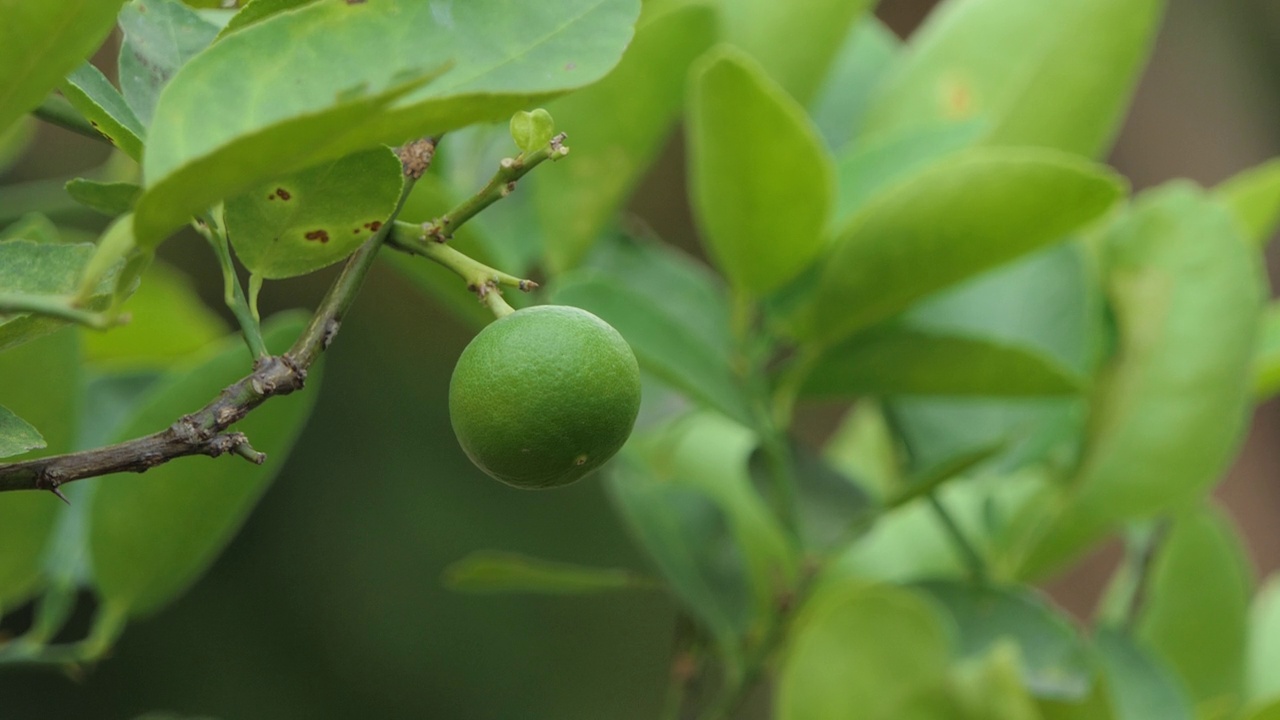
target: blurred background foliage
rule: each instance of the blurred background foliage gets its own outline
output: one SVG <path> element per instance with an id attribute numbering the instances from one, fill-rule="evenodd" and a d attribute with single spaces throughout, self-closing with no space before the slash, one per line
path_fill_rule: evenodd
<path id="1" fill-rule="evenodd" d="M 474 550 L 488 547 L 595 565 L 643 568 L 598 483 L 590 480 L 553 493 L 527 493 L 492 482 L 471 466 L 456 445 L 447 417 L 446 390 L 453 363 L 473 331 L 385 266 L 375 272 L 327 360 L 325 387 L 312 421 L 276 483 L 223 556 L 189 593 L 154 617 L 132 624 L 110 659 L 80 679 L 36 669 L 7 670 L 0 678 L 0 718 L 130 718 L 152 711 L 223 718 L 556 718 L 561 720 L 656 717 L 668 671 L 675 605 L 659 592 L 573 597 L 457 595 L 442 588 L 443 567 Z M 1155 53 L 1111 160 L 1140 189 L 1180 175 L 1210 185 L 1280 152 L 1280 6 L 1272 0 L 1173 0 Z M 1244 529 L 1258 571 L 1280 569 L 1280 460 L 1280 404 L 1260 406 L 1246 449 L 1218 494 Z M 681 143 L 676 136 L 631 205 L 633 211 L 662 236 L 696 252 L 685 196 Z M 41 124 L 36 141 L 0 181 L 7 183 L 60 177 L 104 161 L 104 146 Z M 1069 610 L 1087 613 L 1119 552 L 1113 546 L 1049 586 Z M 219 280 L 203 243 L 173 241 L 162 248 L 164 258 L 192 276 L 211 307 L 221 311 Z M 315 304 L 329 274 L 268 285 L 262 303 L 273 310 Z M 934 3 L 927 0 L 884 0 L 878 13 L 897 33 L 908 34 Z M 92 214 L 62 214 L 69 226 L 98 231 Z M 832 408 L 808 407 L 813 428 L 830 421 Z M 13 220 L 9 204 L 0 201 L 0 224 Z"/>

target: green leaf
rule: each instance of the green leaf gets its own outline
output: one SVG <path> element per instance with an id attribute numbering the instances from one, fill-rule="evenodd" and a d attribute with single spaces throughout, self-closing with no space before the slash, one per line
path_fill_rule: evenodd
<path id="1" fill-rule="evenodd" d="M 938 396 L 1046 396 L 1075 394 L 1081 390 L 1080 379 L 1049 357 L 1029 348 L 995 342 L 988 339 L 939 334 L 894 324 L 857 335 L 826 350 L 808 374 L 801 390 L 801 396 L 831 398 L 858 396 L 930 395 Z"/>
<path id="2" fill-rule="evenodd" d="M 230 33 L 240 30 L 269 18 L 275 14 L 298 8 L 316 1 L 317 0 L 248 0 L 230 20 L 219 34 L 218 39 Z"/>
<path id="3" fill-rule="evenodd" d="M 1280 699 L 1280 575 L 1273 575 L 1258 591 L 1251 604 L 1249 623 L 1246 670 L 1246 697 L 1251 704 Z"/>
<path id="4" fill-rule="evenodd" d="M 128 324 L 104 332 L 82 331 L 86 359 L 98 368 L 107 368 L 113 371 L 166 368 L 198 351 L 226 334 L 227 327 L 220 317 L 201 301 L 188 277 L 158 260 L 146 270 L 136 291 L 121 307 L 131 318 Z"/>
<path id="5" fill-rule="evenodd" d="M 66 295 L 76 290 L 81 272 L 95 252 L 95 246 L 88 244 L 58 244 L 40 243 L 23 240 L 10 240 L 0 243 L 0 294 Z M 0 351 L 4 350 L 53 331 L 65 325 L 66 321 L 54 318 L 23 313 L 0 315 Z M 104 282 L 93 296 L 94 302 L 110 296 L 111 286 Z"/>
<path id="6" fill-rule="evenodd" d="M 224 218 L 229 237 L 238 257 L 251 272 L 268 279 L 286 278 L 309 273 L 344 259 L 372 236 L 394 209 L 404 181 L 400 162 L 394 153 L 384 146 L 307 169 L 269 182 L 226 202 Z"/>
<path id="7" fill-rule="evenodd" d="M 804 547 L 818 554 L 828 553 L 853 537 L 858 525 L 874 507 L 875 503 L 868 491 L 853 478 L 843 474 L 821 457 L 794 441 L 788 449 L 790 470 L 795 496 L 795 510 L 799 535 Z M 760 497 L 769 497 L 775 491 L 770 460 L 762 448 L 756 448 L 749 460 L 749 472 Z"/>
<path id="8" fill-rule="evenodd" d="M 1046 598 L 1030 589 L 1011 587 L 982 587 L 956 581 L 926 581 L 916 586 L 942 605 L 958 627 L 958 650 L 961 658 L 975 658 L 989 653 L 1002 641 L 1013 641 L 1020 651 L 1018 665 L 1023 684 L 1038 697 L 1065 699 L 1083 698 L 1089 689 L 1092 670 L 1085 647 L 1078 630 L 1062 612 L 1053 607 Z"/>
<path id="9" fill-rule="evenodd" d="M 16 455 L 47 446 L 44 439 L 35 428 L 0 404 L 0 458 Z"/>
<path id="10" fill-rule="evenodd" d="M 39 2 L 24 0 L 1 0 L 0 15 L 5 21 L 0 27 L 0 132 L 6 129 L 18 118 L 38 106 L 60 81 L 100 45 L 114 26 L 122 0 L 50 0 Z"/>
<path id="11" fill-rule="evenodd" d="M 114 217 L 131 212 L 143 190 L 136 184 L 124 182 L 99 182 L 82 178 L 75 178 L 67 183 L 65 189 L 72 199 L 89 208 L 109 216 Z"/>
<path id="12" fill-rule="evenodd" d="M 1121 180 L 1107 169 L 1049 150 L 987 148 L 969 151 L 935 165 L 866 205 L 843 229 L 823 270 L 808 312 L 808 323 L 798 328 L 806 339 L 830 343 L 899 313 L 915 301 L 966 278 L 1054 242 L 1095 219 L 1112 206 L 1122 193 Z"/>
<path id="13" fill-rule="evenodd" d="M 755 295 L 765 294 L 797 276 L 821 251 L 834 193 L 834 163 L 801 107 L 767 77 L 756 63 L 731 48 L 720 48 L 709 55 L 692 70 L 688 126 L 690 193 L 703 242 L 733 286 Z"/>
<path id="14" fill-rule="evenodd" d="M 37 123 L 34 117 L 27 116 L 14 123 L 6 129 L 0 130 L 0 174 L 7 172 L 25 153 L 36 134 Z"/>
<path id="15" fill-rule="evenodd" d="M 1280 720 L 1280 700 L 1254 709 L 1245 715 L 1245 720 Z"/>
<path id="16" fill-rule="evenodd" d="M 451 590 L 473 593 L 527 593 L 561 595 L 585 594 L 652 587 L 651 583 L 626 570 L 594 568 L 559 562 L 554 562 L 518 554 L 493 551 L 477 551 L 450 565 L 444 572 L 444 583 Z"/>
<path id="17" fill-rule="evenodd" d="M 187 458 L 157 467 L 140 476 L 118 475 L 100 478 L 92 501 L 90 539 L 95 580 L 102 599 L 126 607 L 134 617 L 157 610 L 198 578 L 236 531 L 287 457 L 308 416 L 318 392 L 318 367 L 311 367 L 307 391 L 271 399 L 235 426 L 249 437 L 255 449 L 267 453 L 271 459 L 260 467 L 235 458 Z M 229 338 L 201 363 L 171 373 L 150 392 L 148 399 L 119 436 L 120 441 L 157 431 L 208 402 L 223 388 L 248 372 L 249 364 L 240 338 Z M 262 329 L 270 349 L 286 347 L 305 326 L 305 317 L 290 314 L 270 321 Z"/>
<path id="18" fill-rule="evenodd" d="M 985 119 L 989 125 L 986 141 L 995 144 L 1050 147 L 1091 157 L 1105 153 L 1120 123 L 1155 36 L 1164 4 L 1163 0 L 1083 0 L 1067 3 L 1029 3 L 1022 0 L 953 0 L 942 5 L 913 36 L 900 64 L 884 82 L 868 118 L 867 133 L 895 132 L 909 127 L 974 117 Z"/>
<path id="19" fill-rule="evenodd" d="M 527 179 L 543 235 L 548 267 L 555 273 L 577 266 L 625 201 L 661 149 L 683 105 L 685 81 L 690 64 L 711 44 L 715 35 L 715 14 L 706 4 L 695 2 L 663 6 L 645 5 L 632 42 L 616 68 L 600 82 L 555 101 L 549 106 L 560 127 L 568 131 L 572 159 Z"/>
<path id="20" fill-rule="evenodd" d="M 1117 349 L 1099 383 L 1089 425 L 1088 449 L 1053 518 L 1046 518 L 1040 540 L 1028 553 L 1023 573 L 1036 577 L 1076 556 L 1125 519 L 1149 517 L 1198 498 L 1219 480 L 1238 447 L 1252 403 L 1251 365 L 1264 295 L 1256 249 L 1245 239 L 1231 214 L 1192 187 L 1177 185 L 1145 194 L 1109 234 L 1105 246 L 1105 282 L 1118 332 Z"/>
<path id="21" fill-rule="evenodd" d="M 859 134 L 873 93 L 901 51 L 902 43 L 893 32 L 873 16 L 869 15 L 854 25 L 832 63 L 829 73 L 809 106 L 810 115 L 831 149 L 840 149 Z"/>
<path id="22" fill-rule="evenodd" d="M 1172 671 L 1131 638 L 1116 631 L 1104 627 L 1099 629 L 1095 638 L 1096 653 L 1103 673 L 1115 720 L 1193 720 L 1194 716 L 1189 698 Z"/>
<path id="23" fill-rule="evenodd" d="M 414 0 L 389 0 L 373 3 L 317 2 L 277 15 L 226 36 L 179 70 L 158 100 L 143 165 L 146 191 L 137 210 L 137 232 L 141 245 L 153 246 L 203 208 L 276 177 L 383 143 L 399 143 L 416 136 L 436 134 L 480 121 L 506 119 L 516 110 L 601 78 L 617 61 L 630 37 L 639 4 L 637 0 L 567 0 L 553 4 L 478 0 L 446 7 Z"/>
<path id="24" fill-rule="evenodd" d="M 33 457 L 72 451 L 77 430 L 82 374 L 76 333 L 65 330 L 0 353 L 0 377 L 7 380 L 0 384 L 0 402 L 39 429 L 47 445 L 46 449 L 34 452 Z M 8 492 L 0 494 L 0 553 L 0 616 L 6 608 L 28 599 L 41 583 L 43 551 L 50 540 L 62 503 L 49 493 Z"/>
<path id="25" fill-rule="evenodd" d="M 1260 331 L 1255 353 L 1253 371 L 1253 389 L 1255 400 L 1261 402 L 1280 392 L 1280 303 L 1269 303 L 1263 314 Z"/>
<path id="26" fill-rule="evenodd" d="M 151 125 L 160 92 L 179 69 L 213 42 L 219 29 L 178 0 L 132 0 L 121 10 L 119 21 L 124 37 L 119 56 L 119 74 L 123 96 L 144 127 Z"/>
<path id="27" fill-rule="evenodd" d="M 817 0 L 806 3 L 802 10 L 773 0 L 720 0 L 724 40 L 747 51 L 777 83 L 800 102 L 807 102 L 819 88 L 832 61 L 837 55 L 850 27 L 874 3 L 869 0 Z"/>
<path id="28" fill-rule="evenodd" d="M 1234 215 L 1245 227 L 1246 236 L 1260 247 L 1265 247 L 1275 234 L 1280 224 L 1280 160 L 1273 160 L 1240 173 L 1224 182 L 1214 190 L 1215 196 L 1232 211 Z"/>
<path id="29" fill-rule="evenodd" d="M 100 71 L 89 62 L 85 62 L 68 76 L 61 88 L 63 94 L 75 109 L 114 145 L 135 161 L 140 161 L 142 154 L 144 130 L 142 123 L 120 93 Z"/>
<path id="30" fill-rule="evenodd" d="M 1153 561 L 1147 583 L 1146 602 L 1136 620 L 1137 636 L 1173 667 L 1185 683 L 1198 710 L 1209 708 L 1232 710 L 1243 704 L 1248 611 L 1252 579 L 1244 549 L 1229 518 L 1213 507 L 1204 507 L 1183 514 L 1175 520 Z"/>
<path id="31" fill-rule="evenodd" d="M 0 231 L 0 242 L 11 240 L 27 240 L 39 243 L 59 243 L 63 241 L 58 228 L 48 217 L 38 212 L 28 212 Z"/>
<path id="32" fill-rule="evenodd" d="M 917 595 L 891 586 L 863 586 L 833 583 L 817 590 L 794 621 L 779 673 L 775 710 L 779 720 L 831 720 L 835 718 L 896 718 L 892 711 L 915 691 L 943 680 L 949 654 L 947 633 L 937 614 Z"/>
<path id="33" fill-rule="evenodd" d="M 522 153 L 528 154 L 547 147 L 555 133 L 555 123 L 550 113 L 541 107 L 531 111 L 518 111 L 512 116 L 509 126 L 511 135 L 513 140 Z"/>

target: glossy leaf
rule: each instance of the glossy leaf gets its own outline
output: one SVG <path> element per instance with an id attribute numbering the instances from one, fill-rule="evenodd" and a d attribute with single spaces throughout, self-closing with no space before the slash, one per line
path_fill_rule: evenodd
<path id="1" fill-rule="evenodd" d="M 1137 618 L 1137 635 L 1174 669 L 1184 681 L 1196 706 L 1233 710 L 1243 702 L 1248 610 L 1252 580 L 1243 546 L 1229 518 L 1209 507 L 1183 514 L 1176 519 L 1162 543 L 1149 572 L 1145 604 Z"/>
<path id="2" fill-rule="evenodd" d="M 1252 400 L 1250 371 L 1264 293 L 1256 253 L 1227 211 L 1192 188 L 1177 185 L 1146 194 L 1113 229 L 1106 242 L 1106 285 L 1118 330 L 1118 348 L 1097 390 L 1087 450 L 1058 515 L 1049 521 L 1028 556 L 1024 572 L 1034 577 L 1081 553 L 1123 519 L 1144 517 L 1184 505 L 1217 483 L 1240 442 Z"/>
<path id="3" fill-rule="evenodd" d="M 746 51 L 761 65 L 776 82 L 800 102 L 806 102 L 815 94 L 827 73 L 827 69 L 839 51 L 850 28 L 874 3 L 869 0 L 811 0 L 801 8 L 771 0 L 720 0 L 724 40 Z"/>
<path id="4" fill-rule="evenodd" d="M 120 308 L 131 316 L 130 323 L 104 332 L 82 330 L 85 358 L 99 368 L 109 368 L 115 371 L 165 368 L 184 359 L 225 335 L 228 328 L 218 315 L 201 301 L 188 277 L 158 260 L 146 270 L 136 292 Z"/>
<path id="5" fill-rule="evenodd" d="M 1100 216 L 1119 198 L 1123 185 L 1113 173 L 1101 167 L 1050 151 L 990 148 L 967 152 L 935 165 L 867 205 L 844 227 L 824 268 L 801 331 L 806 339 L 830 343 L 896 314 L 924 296 L 1054 242 Z"/>
<path id="6" fill-rule="evenodd" d="M 261 467 L 233 457 L 214 459 L 199 457 L 182 459 L 153 469 L 142 475 L 118 475 L 100 478 L 92 501 L 90 539 L 97 591 L 105 600 L 128 608 L 130 615 L 142 615 L 159 608 L 197 579 L 229 540 L 286 459 L 317 397 L 319 373 L 312 367 L 306 391 L 268 401 L 235 426 L 246 434 L 257 450 L 267 453 L 270 459 Z M 121 440 L 147 434 L 204 405 L 224 387 L 248 372 L 248 364 L 241 339 L 229 338 L 202 362 L 174 372 L 156 385 L 145 403 L 120 434 Z M 271 349 L 285 347 L 305 326 L 305 317 L 290 315 L 265 324 L 264 334 Z"/>
<path id="7" fill-rule="evenodd" d="M 103 74 L 100 70 L 89 62 L 85 62 L 68 76 L 61 89 L 63 94 L 75 109 L 114 145 L 135 161 L 141 160 L 144 131 L 142 124 L 120 93 Z"/>
<path id="8" fill-rule="evenodd" d="M 47 446 L 44 439 L 34 427 L 0 404 L 0 458 L 16 455 Z"/>
<path id="9" fill-rule="evenodd" d="M 136 184 L 124 182 L 99 182 L 82 178 L 76 178 L 66 183 L 66 190 L 69 196 L 77 202 L 89 208 L 109 216 L 114 217 L 131 212 L 143 190 Z"/>
<path id="10" fill-rule="evenodd" d="M 1013 587 L 982 587 L 955 581 L 927 581 L 916 586 L 946 608 L 958 629 L 958 649 L 961 658 L 974 658 L 989 653 L 1002 641 L 1013 641 L 1019 650 L 1018 661 L 1022 683 L 1034 694 L 1040 697 L 1076 699 L 1084 696 L 1089 690 L 1091 670 L 1085 646 L 1078 631 L 1064 613 L 1051 606 L 1046 598 L 1030 590 Z"/>
<path id="11" fill-rule="evenodd" d="M 616 63 L 631 35 L 638 0 L 573 0 L 552 4 L 478 0 L 445 6 L 411 0 L 388 0 L 375 3 L 312 3 L 229 34 L 185 66 L 174 77 L 158 101 L 143 166 L 147 191 L 137 207 L 137 233 L 142 246 L 155 245 L 193 213 L 275 177 L 374 146 L 442 132 L 479 121 L 507 119 L 513 111 L 600 78 Z"/>
<path id="12" fill-rule="evenodd" d="M 218 28 L 178 0 L 131 0 L 121 11 L 119 21 L 124 37 L 119 56 L 119 71 L 122 94 L 144 127 L 151 124 L 159 94 L 178 69 L 210 44 L 218 33 Z"/>
<path id="13" fill-rule="evenodd" d="M 732 286 L 758 296 L 775 289 L 798 275 L 821 251 L 834 193 L 834 165 L 823 143 L 801 107 L 769 79 L 756 63 L 730 47 L 713 51 L 691 72 L 688 127 L 690 195 L 703 241 Z"/>
<path id="14" fill-rule="evenodd" d="M 779 674 L 775 708 L 779 720 L 829 720 L 833 718 L 894 717 L 891 711 L 917 689 L 942 681 L 950 652 L 947 634 L 939 617 L 921 598 L 907 591 L 889 586 L 866 586 L 831 584 L 816 591 L 793 624 Z"/>
<path id="15" fill-rule="evenodd" d="M 809 105 L 810 114 L 829 146 L 834 150 L 840 149 L 859 134 L 873 93 L 901 51 L 902 43 L 893 32 L 873 16 L 868 15 L 854 25 L 831 64 L 828 74 Z"/>
<path id="16" fill-rule="evenodd" d="M 1105 627 L 1098 630 L 1095 640 L 1096 653 L 1105 678 L 1107 690 L 1116 720 L 1144 720 L 1155 718 L 1174 720 L 1192 720 L 1194 716 L 1190 701 L 1175 674 L 1148 651 L 1130 637 Z"/>
<path id="17" fill-rule="evenodd" d="M 1273 160 L 1240 173 L 1215 188 L 1215 196 L 1232 211 L 1233 215 L 1243 224 L 1247 237 L 1261 247 L 1265 247 L 1280 227 L 1280 160 Z"/>
<path id="18" fill-rule="evenodd" d="M 94 246 L 87 244 L 59 244 L 39 243 L 23 240 L 10 240 L 0 244 L 0 293 L 47 295 L 69 294 L 77 288 L 80 274 L 94 253 Z M 0 315 L 0 351 L 48 333 L 65 325 L 65 321 L 46 316 L 18 313 L 11 315 Z M 94 296 L 95 301 L 109 296 L 112 287 L 105 282 Z"/>
<path id="19" fill-rule="evenodd" d="M 891 325 L 857 335 L 825 351 L 808 375 L 801 389 L 801 395 L 812 397 L 891 396 L 906 395 L 959 396 L 1050 396 L 1076 394 L 1082 389 L 1079 378 L 1050 358 L 1033 349 L 1005 344 L 986 339 L 924 332 L 908 327 Z"/>
<path id="20" fill-rule="evenodd" d="M 344 259 L 373 235 L 394 209 L 404 181 L 399 159 L 388 148 L 380 147 L 306 169 L 268 182 L 225 203 L 224 220 L 231 243 L 238 257 L 251 272 L 268 279 L 286 278 L 309 273 Z"/>
<path id="21" fill-rule="evenodd" d="M 627 570 L 594 568 L 566 563 L 550 561 L 518 554 L 493 551 L 477 551 L 450 565 L 444 572 L 444 584 L 452 590 L 471 593 L 525 593 L 563 595 L 587 594 L 650 587 L 649 583 Z"/>
<path id="22" fill-rule="evenodd" d="M 14 121 L 40 104 L 54 87 L 101 44 L 113 27 L 123 0 L 52 0 L 37 2 L 26 0 L 3 0 L 0 4 L 0 15 L 5 21 L 0 27 L 0 131 L 7 129 Z"/>
<path id="23" fill-rule="evenodd" d="M 1029 3 L 1022 0 L 953 0 L 939 7 L 913 37 L 900 65 L 884 82 L 868 118 L 868 133 L 895 132 L 909 127 L 967 118 L 984 118 L 989 124 L 986 141 L 993 144 L 1049 147 L 1092 157 L 1105 153 L 1126 110 L 1132 89 L 1149 53 L 1165 2 L 1161 0 L 1083 0 L 1067 3 Z"/>
<path id="24" fill-rule="evenodd" d="M 549 107 L 560 128 L 567 130 L 573 158 L 548 171 L 536 173 L 529 185 L 544 239 L 547 265 L 556 272 L 577 266 L 655 159 L 681 110 L 688 67 L 711 43 L 715 35 L 715 16 L 712 8 L 697 1 L 666 6 L 647 5 L 636 28 L 636 35 L 617 67 L 601 81 L 554 102 Z"/>
<path id="25" fill-rule="evenodd" d="M 1280 576 L 1273 575 L 1259 590 L 1253 600 L 1250 608 L 1246 670 L 1246 697 L 1252 703 L 1280 699 Z"/>
<path id="26" fill-rule="evenodd" d="M 1280 304 L 1271 303 L 1266 308 L 1261 321 L 1261 327 L 1255 353 L 1253 369 L 1253 389 L 1256 400 L 1263 401 L 1280 392 Z"/>
<path id="27" fill-rule="evenodd" d="M 48 446 L 32 453 L 30 457 L 67 452 L 74 449 L 82 376 L 77 335 L 68 329 L 0 353 L 0 378 L 7 380 L 0 384 L 0 402 L 39 430 Z M 0 612 L 29 598 L 41 583 L 42 554 L 50 539 L 62 503 L 49 493 L 7 492 L 0 494 L 0 553 Z"/>

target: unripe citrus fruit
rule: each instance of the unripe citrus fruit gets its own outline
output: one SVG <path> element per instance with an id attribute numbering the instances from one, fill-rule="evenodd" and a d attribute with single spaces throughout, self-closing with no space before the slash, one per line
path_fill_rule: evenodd
<path id="1" fill-rule="evenodd" d="M 488 325 L 466 346 L 453 372 L 449 394 L 450 415 L 455 433 L 467 456 L 481 469 L 498 480 L 521 488 L 550 488 L 574 482 L 600 466 L 621 448 L 632 430 L 639 408 L 641 394 L 638 363 L 628 344 L 615 329 L 596 316 L 579 308 L 551 305 L 521 309 Z"/>

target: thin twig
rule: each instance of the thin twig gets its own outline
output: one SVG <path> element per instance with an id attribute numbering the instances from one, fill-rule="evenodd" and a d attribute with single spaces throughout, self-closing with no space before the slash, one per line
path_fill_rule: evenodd
<path id="1" fill-rule="evenodd" d="M 261 333 L 260 324 L 253 307 L 246 298 L 231 257 L 227 235 L 216 223 L 211 213 L 206 213 L 192 222 L 195 229 L 207 240 L 217 257 L 224 280 L 224 302 L 236 318 L 247 346 L 255 359 L 265 357 L 269 354 Z"/>
<path id="2" fill-rule="evenodd" d="M 0 491 L 39 490 L 58 492 L 59 486 L 80 479 L 127 471 L 142 472 L 179 457 L 233 453 L 254 462 L 261 462 L 266 457 L 252 449 L 243 433 L 227 432 L 230 427 L 268 399 L 302 389 L 309 368 L 333 340 L 365 277 L 414 184 L 412 177 L 407 177 L 400 199 L 388 220 L 349 260 L 313 315 L 309 324 L 290 350 L 283 355 L 262 357 L 255 362 L 252 373 L 224 389 L 214 400 L 195 412 L 179 419 L 165 430 L 115 445 L 86 451 L 0 465 Z"/>

